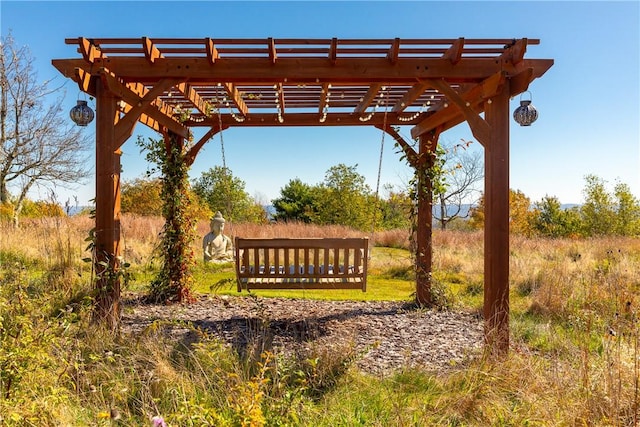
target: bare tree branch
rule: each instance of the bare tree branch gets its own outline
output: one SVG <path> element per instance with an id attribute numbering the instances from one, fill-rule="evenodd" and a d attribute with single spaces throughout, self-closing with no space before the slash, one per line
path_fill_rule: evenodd
<path id="1" fill-rule="evenodd" d="M 483 159 L 480 152 L 466 150 L 471 143 L 463 140 L 462 143 L 444 147 L 444 181 L 446 190 L 436 196 L 435 200 L 438 204 L 438 212 L 434 213 L 434 219 L 440 223 L 441 229 L 445 229 L 450 222 L 457 218 L 466 218 L 469 214 L 469 209 L 462 209 L 467 205 L 475 203 L 481 195 L 481 191 L 476 185 L 484 179 L 484 170 Z"/>
<path id="2" fill-rule="evenodd" d="M 12 202 L 15 212 L 13 217 L 16 221 L 29 190 L 34 186 L 43 186 L 49 188 L 53 186 L 73 186 L 88 177 L 87 163 L 89 139 L 80 128 L 75 127 L 69 120 L 62 107 L 63 95 L 60 87 L 50 88 L 48 81 L 38 82 L 30 51 L 27 46 L 18 47 L 12 37 L 9 35 L 1 40 L 0 69 L 0 203 Z M 12 199 L 11 190 L 17 194 Z"/>

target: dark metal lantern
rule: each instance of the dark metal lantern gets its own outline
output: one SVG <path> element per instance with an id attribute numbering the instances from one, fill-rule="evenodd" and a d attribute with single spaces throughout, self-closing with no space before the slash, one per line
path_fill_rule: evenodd
<path id="1" fill-rule="evenodd" d="M 516 108 L 513 114 L 513 117 L 516 122 L 522 126 L 529 126 L 538 119 L 538 113 L 535 107 L 531 103 L 531 99 L 525 100 L 520 99 L 520 106 Z"/>
<path id="2" fill-rule="evenodd" d="M 87 101 L 83 100 L 78 100 L 77 105 L 73 107 L 70 111 L 70 118 L 79 126 L 87 126 L 94 118 L 94 113 L 92 109 L 87 105 Z"/>

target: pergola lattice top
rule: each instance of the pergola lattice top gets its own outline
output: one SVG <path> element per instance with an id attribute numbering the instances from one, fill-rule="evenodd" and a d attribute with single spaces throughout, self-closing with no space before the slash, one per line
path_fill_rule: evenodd
<path id="1" fill-rule="evenodd" d="M 524 60 L 527 45 L 540 44 L 538 39 L 288 39 L 214 39 L 208 38 L 166 39 L 136 38 L 65 39 L 66 44 L 77 44 L 81 59 L 53 59 L 53 64 L 65 75 L 78 82 L 82 90 L 91 94 L 95 92 L 93 76 L 100 75 L 111 91 L 122 99 L 118 106 L 123 114 L 136 107 L 142 110 L 139 121 L 157 130 L 163 127 L 185 136 L 189 126 L 211 127 L 213 131 L 232 126 L 256 126 L 389 125 L 420 125 L 413 129 L 414 136 L 436 128 L 442 131 L 465 121 L 463 110 L 466 106 L 477 113 L 482 112 L 484 100 L 490 99 L 508 77 L 511 82 L 511 96 L 523 92 L 532 80 L 543 74 L 553 64 L 552 60 Z"/>

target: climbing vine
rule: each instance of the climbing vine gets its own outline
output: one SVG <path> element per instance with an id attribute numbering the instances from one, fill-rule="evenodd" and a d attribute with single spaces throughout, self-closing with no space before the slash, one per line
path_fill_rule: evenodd
<path id="1" fill-rule="evenodd" d="M 420 229 L 424 230 L 420 225 L 428 227 L 426 231 L 430 234 L 431 224 L 418 224 L 419 220 L 418 210 L 421 203 L 428 201 L 428 205 L 421 208 L 432 209 L 433 196 L 446 191 L 446 183 L 444 175 L 445 152 L 439 145 L 435 145 L 435 149 L 415 152 L 408 145 L 397 142 L 395 147 L 402 151 L 402 159 L 408 162 L 415 170 L 409 186 L 409 197 L 412 202 L 412 208 L 410 212 L 411 230 L 409 237 L 412 252 L 416 268 L 417 287 L 416 292 L 416 301 L 420 304 L 443 307 L 445 303 L 444 292 L 432 279 L 430 261 L 425 260 L 424 253 L 420 254 L 425 248 L 418 248 L 420 240 L 418 234 Z M 430 237 L 427 245 L 431 246 Z"/>
<path id="2" fill-rule="evenodd" d="M 444 170 L 445 160 L 445 150 L 438 144 L 433 151 L 428 151 L 424 153 L 420 153 L 411 161 L 409 156 L 402 145 L 396 142 L 395 147 L 397 152 L 401 153 L 401 159 L 407 162 L 414 170 L 413 177 L 409 180 L 408 192 L 409 200 L 412 200 L 410 214 L 411 231 L 409 239 L 411 247 L 415 249 L 415 234 L 417 231 L 417 212 L 419 195 L 431 191 L 433 197 L 446 191 L 446 184 Z M 420 158 L 423 156 L 428 156 L 425 158 Z M 413 249 L 411 253 L 416 253 Z"/>
<path id="3" fill-rule="evenodd" d="M 149 294 L 150 299 L 156 302 L 187 302 L 193 299 L 191 287 L 193 282 L 192 269 L 195 263 L 194 253 L 191 244 L 195 238 L 194 220 L 189 213 L 191 201 L 188 176 L 189 167 L 186 161 L 187 148 L 184 139 L 170 133 L 162 140 L 155 140 L 150 137 L 147 141 L 139 137 L 138 144 L 147 152 L 146 159 L 157 167 L 147 171 L 149 175 L 160 171 L 162 184 L 161 195 L 163 205 L 162 212 L 165 220 L 158 252 L 161 263 L 160 271 L 150 285 Z"/>

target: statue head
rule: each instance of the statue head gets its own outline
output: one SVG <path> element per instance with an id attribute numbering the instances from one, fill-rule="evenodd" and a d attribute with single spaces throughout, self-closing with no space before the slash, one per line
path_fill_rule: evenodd
<path id="1" fill-rule="evenodd" d="M 225 220 L 222 215 L 220 211 L 219 211 L 217 212 L 216 212 L 215 216 L 211 218 L 210 225 L 211 230 L 221 234 L 224 228 Z"/>

